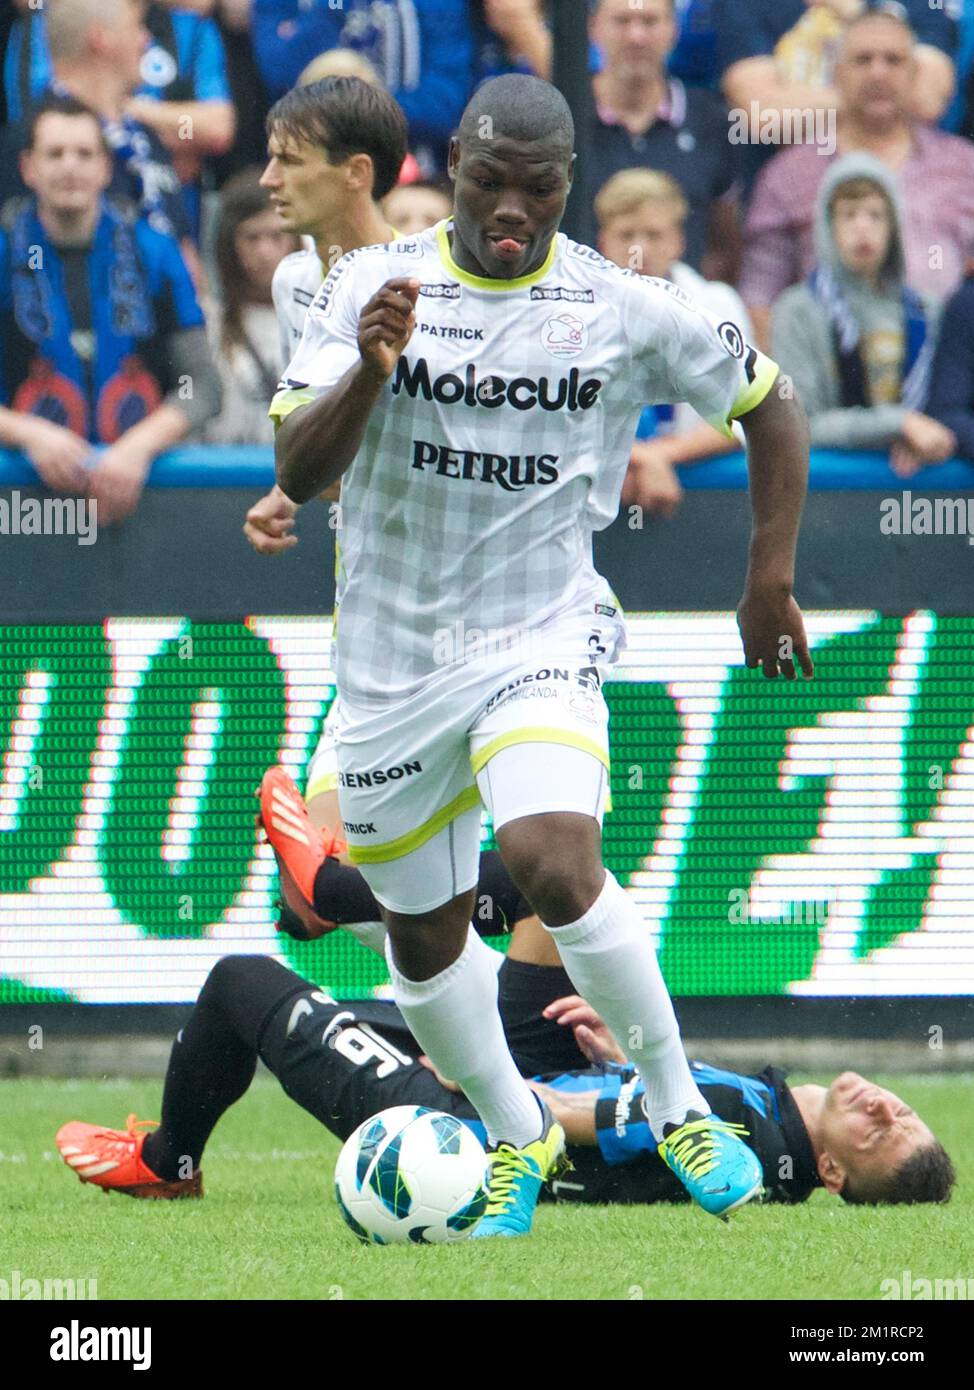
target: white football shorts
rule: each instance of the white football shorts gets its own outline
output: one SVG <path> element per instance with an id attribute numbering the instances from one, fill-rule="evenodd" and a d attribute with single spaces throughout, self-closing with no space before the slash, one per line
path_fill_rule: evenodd
<path id="1" fill-rule="evenodd" d="M 600 602 L 529 633 L 520 647 L 454 662 L 413 697 L 380 710 L 357 708 L 341 696 L 334 728 L 342 825 L 352 862 L 358 865 L 378 900 L 392 911 L 419 915 L 445 903 L 477 883 L 481 840 L 481 804 L 486 805 L 496 829 L 517 818 L 554 811 L 576 812 L 602 819 L 609 792 L 608 710 L 601 686 L 625 644 L 625 624 L 617 608 Z M 316 753 L 311 772 L 324 768 Z M 309 772 L 308 794 L 315 785 Z"/>

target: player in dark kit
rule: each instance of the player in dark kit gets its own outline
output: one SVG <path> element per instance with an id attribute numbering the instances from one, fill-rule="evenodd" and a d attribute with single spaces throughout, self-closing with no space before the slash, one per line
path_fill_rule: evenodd
<path id="1" fill-rule="evenodd" d="M 82 1180 L 137 1197 L 174 1198 L 203 1195 L 199 1166 L 205 1145 L 219 1118 L 249 1088 L 259 1056 L 276 1076 L 287 1094 L 341 1139 L 382 1109 L 403 1104 L 422 1105 L 458 1116 L 484 1140 L 486 1132 L 473 1107 L 452 1083 L 436 1076 L 394 1004 L 376 1000 L 337 1000 L 274 960 L 230 955 L 215 966 L 173 1047 L 163 1095 L 161 1126 L 150 1133 L 133 1115 L 122 1132 L 74 1121 L 60 1128 L 56 1142 L 62 1156 Z M 947 1200 L 954 1180 L 950 1158 L 906 1102 L 852 1072 L 844 1072 L 827 1088 L 810 1084 L 790 1088 L 775 1066 L 749 1077 L 693 1061 L 694 1080 L 720 1119 L 740 1128 L 761 1163 L 766 1201 L 800 1203 L 819 1185 L 851 1202 L 891 1203 Z M 574 994 L 563 969 L 499 957 L 499 1004 L 508 1040 L 519 1069 L 565 1129 L 573 1170 L 553 1184 L 554 1199 L 590 1203 L 689 1201 L 686 1190 L 660 1157 L 642 1107 L 643 1084 L 595 1012 Z"/>

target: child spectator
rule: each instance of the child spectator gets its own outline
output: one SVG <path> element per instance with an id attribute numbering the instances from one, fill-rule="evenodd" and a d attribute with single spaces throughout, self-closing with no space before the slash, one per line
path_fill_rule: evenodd
<path id="1" fill-rule="evenodd" d="M 743 304 L 735 290 L 722 282 L 708 281 L 682 260 L 685 245 L 684 226 L 688 211 L 687 199 L 674 180 L 662 172 L 633 168 L 614 175 L 601 190 L 594 204 L 599 225 L 599 247 L 608 259 L 626 269 L 668 280 L 720 323 L 732 323 L 742 342 L 750 338 L 751 327 Z M 672 514 L 683 493 L 674 467 L 741 448 L 738 436 L 732 442 L 706 422 L 689 405 L 649 406 L 641 414 L 622 498 L 664 515 Z"/>
<path id="2" fill-rule="evenodd" d="M 702 88 L 688 87 L 667 73 L 667 64 L 679 33 L 672 0 L 643 0 L 635 7 L 626 0 L 595 0 L 590 32 L 601 53 L 602 67 L 593 80 L 596 114 L 592 134 L 592 157 L 589 184 L 593 196 L 609 176 L 624 169 L 639 167 L 665 171 L 679 184 L 688 202 L 685 261 L 715 278 L 730 278 L 735 271 L 739 239 L 736 164 L 737 148 L 729 143 L 727 114 L 720 97 Z"/>
<path id="3" fill-rule="evenodd" d="M 383 212 L 392 227 L 403 236 L 414 235 L 434 225 L 451 214 L 453 209 L 452 191 L 448 185 L 433 181 L 421 181 L 410 184 L 400 183 L 385 198 L 382 203 Z"/>
<path id="4" fill-rule="evenodd" d="M 807 281 L 784 292 L 772 313 L 772 351 L 783 372 L 791 377 L 809 418 L 814 447 L 841 449 L 892 449 L 895 470 L 905 477 L 926 463 L 938 463 L 951 456 L 955 441 L 951 430 L 922 412 L 934 342 L 935 300 L 923 298 L 906 284 L 902 222 L 893 178 L 881 161 L 857 152 L 836 163 L 823 181 L 816 208 L 816 263 Z"/>
<path id="5" fill-rule="evenodd" d="M 802 143 L 776 154 L 760 176 L 748 214 L 740 288 L 762 340 L 768 328 L 771 306 L 782 291 L 808 274 L 814 261 L 813 229 L 815 201 L 823 179 L 837 159 L 859 149 L 879 159 L 897 178 L 904 204 L 903 237 L 910 284 L 944 302 L 961 281 L 966 263 L 974 253 L 974 149 L 967 141 L 919 123 L 912 111 L 918 79 L 916 35 L 893 9 L 867 13 L 848 25 L 843 33 L 835 75 L 840 107 L 832 148 Z"/>
<path id="6" fill-rule="evenodd" d="M 154 457 L 206 423 L 219 410 L 219 378 L 208 349 L 203 316 L 176 240 L 157 230 L 129 204 L 105 197 L 111 180 L 112 160 L 98 116 L 71 97 L 51 97 L 32 116 L 21 166 L 30 197 L 7 204 L 0 238 L 0 445 L 23 450 L 46 485 L 56 490 L 88 494 L 97 501 L 100 522 L 119 520 L 135 509 Z M 96 458 L 92 445 L 108 446 Z"/>
<path id="7" fill-rule="evenodd" d="M 266 409 L 287 363 L 281 355 L 279 330 L 272 297 L 273 273 L 284 256 L 301 248 L 299 238 L 286 230 L 266 191 L 260 184 L 260 168 L 241 171 L 223 186 L 215 242 L 215 260 L 220 301 L 207 314 L 211 344 L 220 372 L 223 388 L 223 408 L 219 417 L 209 423 L 205 434 L 208 442 L 222 444 L 272 444 L 274 431 Z"/>

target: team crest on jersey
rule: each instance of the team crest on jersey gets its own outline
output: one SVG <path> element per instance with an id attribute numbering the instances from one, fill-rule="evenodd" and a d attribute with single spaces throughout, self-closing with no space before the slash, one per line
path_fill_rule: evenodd
<path id="1" fill-rule="evenodd" d="M 572 357 L 583 351 L 588 342 L 588 330 L 583 321 L 575 315 L 565 312 L 547 320 L 542 330 L 541 339 L 543 347 L 552 355 L 559 358 Z"/>
<path id="2" fill-rule="evenodd" d="M 145 52 L 140 62 L 140 74 L 144 84 L 157 88 L 163 88 L 169 86 L 179 74 L 176 59 L 160 44 L 156 43 L 150 46 Z"/>
<path id="3" fill-rule="evenodd" d="M 720 324 L 717 329 L 718 336 L 726 351 L 733 357 L 737 359 L 743 359 L 746 349 L 746 344 L 740 328 L 731 321 L 725 321 Z"/>
<path id="4" fill-rule="evenodd" d="M 460 300 L 461 296 L 461 287 L 459 283 L 427 283 L 420 286 L 419 292 L 421 296 L 436 299 Z"/>
<path id="5" fill-rule="evenodd" d="M 600 716 L 600 707 L 596 699 L 590 694 L 581 692 L 570 695 L 568 699 L 569 708 L 579 717 L 587 722 L 598 723 Z"/>

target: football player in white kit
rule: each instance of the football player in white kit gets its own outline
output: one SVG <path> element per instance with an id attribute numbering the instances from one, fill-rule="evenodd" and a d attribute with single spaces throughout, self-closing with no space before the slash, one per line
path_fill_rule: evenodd
<path id="1" fill-rule="evenodd" d="M 286 228 L 310 237 L 314 244 L 281 260 L 272 283 L 285 363 L 290 360 L 301 338 L 306 314 L 330 267 L 346 250 L 397 238 L 401 233 L 387 223 L 376 199 L 385 193 L 401 167 L 407 146 L 407 125 L 401 109 L 389 92 L 355 78 L 331 78 L 290 91 L 271 108 L 267 120 L 269 162 L 261 179 Z M 341 825 L 335 733 L 338 704 L 334 701 L 307 769 L 303 793 L 312 822 L 325 833 L 328 864 L 321 897 L 347 896 L 349 878 L 334 864 L 347 865 L 347 845 Z M 296 545 L 293 526 L 297 507 L 275 486 L 247 511 L 244 533 L 257 552 L 272 556 Z M 334 928 L 334 920 L 310 910 L 300 918 L 282 902 L 278 927 L 299 939 L 314 938 Z M 499 925 L 496 855 L 483 862 L 477 900 L 484 910 L 481 931 Z M 386 931 L 373 912 L 359 922 L 342 918 L 344 929 L 371 949 L 383 954 Z M 324 493 L 328 500 L 338 500 L 338 483 Z"/>
<path id="2" fill-rule="evenodd" d="M 600 831 L 608 780 L 607 710 L 601 683 L 625 642 L 624 617 L 591 560 L 591 534 L 612 522 L 642 404 L 687 401 L 719 428 L 741 418 L 748 446 L 754 525 L 739 621 L 747 664 L 770 677 L 813 674 L 802 617 L 792 592 L 797 534 L 807 481 L 808 431 L 802 407 L 776 387 L 778 368 L 746 342 L 736 324 L 709 319 L 672 285 L 625 272 L 558 232 L 573 171 L 571 114 L 559 92 L 538 78 L 512 74 L 483 84 L 469 103 L 449 156 L 457 203 L 453 218 L 418 236 L 353 252 L 335 265 L 311 306 L 300 345 L 275 398 L 278 484 L 298 504 L 342 478 L 341 620 L 337 640 L 339 797 L 351 854 L 383 908 L 395 1001 L 436 1069 L 457 1081 L 483 1119 L 492 1150 L 489 1207 L 477 1235 L 516 1235 L 529 1230 L 540 1186 L 562 1167 L 565 1136 L 516 1072 L 501 1030 L 490 950 L 469 930 L 479 849 L 481 799 L 491 813 L 500 852 L 515 882 L 549 929 L 576 990 L 602 1015 L 645 1081 L 647 1118 L 668 1164 L 704 1209 L 723 1216 L 761 1191 L 760 1165 L 737 1131 L 712 1116 L 692 1077 L 652 945 L 632 900 L 601 863 Z M 308 901 L 316 856 L 303 806 L 277 768 L 265 776 L 261 815 L 278 858 L 285 896 Z"/>
<path id="3" fill-rule="evenodd" d="M 285 364 L 291 359 L 300 341 L 307 311 L 330 268 L 343 254 L 358 247 L 396 238 L 398 232 L 388 224 L 378 202 L 395 184 L 407 152 L 407 124 L 400 106 L 386 90 L 353 77 L 333 77 L 288 91 L 267 114 L 268 162 L 261 179 L 286 229 L 311 238 L 314 244 L 284 257 L 275 271 L 272 288 Z M 338 807 L 333 708 L 308 768 L 305 795 L 313 822 L 329 834 L 329 851 L 340 860 L 347 856 Z M 293 529 L 297 507 L 275 486 L 247 512 L 243 533 L 259 553 L 273 556 L 298 544 Z M 380 945 L 385 933 L 380 924 L 361 923 L 347 928 L 368 945 Z M 308 930 L 290 922 L 291 934 L 308 934 Z"/>

